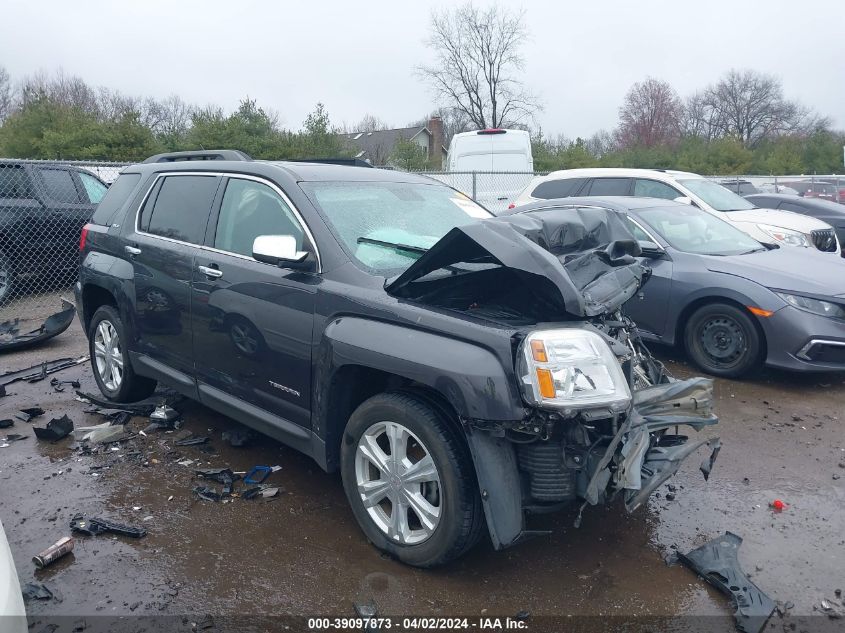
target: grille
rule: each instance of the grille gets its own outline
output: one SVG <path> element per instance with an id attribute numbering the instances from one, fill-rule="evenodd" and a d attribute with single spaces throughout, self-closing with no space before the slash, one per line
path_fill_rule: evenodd
<path id="1" fill-rule="evenodd" d="M 562 444 L 558 442 L 537 441 L 529 444 L 518 444 L 519 467 L 528 475 L 531 498 L 540 502 L 558 502 L 570 500 L 575 498 L 575 485 L 573 471 L 567 468 L 564 462 L 564 452 Z"/>
<path id="2" fill-rule="evenodd" d="M 836 249 L 836 241 L 833 229 L 822 229 L 818 230 L 814 230 L 811 234 L 814 245 L 820 250 L 824 252 L 834 252 Z"/>
<path id="3" fill-rule="evenodd" d="M 816 344 L 811 348 L 807 354 L 808 358 L 813 361 L 836 364 L 845 364 L 845 347 L 841 346 L 828 345 L 824 344 Z"/>

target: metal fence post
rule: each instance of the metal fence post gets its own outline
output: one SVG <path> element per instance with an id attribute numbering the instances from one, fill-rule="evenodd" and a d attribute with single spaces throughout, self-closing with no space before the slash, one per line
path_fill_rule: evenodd
<path id="1" fill-rule="evenodd" d="M 472 175 L 472 197 L 473 201 L 477 201 L 477 172 L 473 170 Z"/>

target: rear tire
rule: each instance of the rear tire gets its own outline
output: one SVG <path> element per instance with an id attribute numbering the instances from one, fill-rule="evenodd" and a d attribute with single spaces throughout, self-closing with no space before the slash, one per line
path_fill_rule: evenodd
<path id="1" fill-rule="evenodd" d="M 157 384 L 155 380 L 135 374 L 130 361 L 126 344 L 127 339 L 124 326 L 116 308 L 107 304 L 98 308 L 92 317 L 88 332 L 90 358 L 95 379 L 100 390 L 106 398 L 118 402 L 132 402 L 144 399 L 154 392 Z"/>
<path id="2" fill-rule="evenodd" d="M 464 440 L 442 415 L 424 401 L 410 394 L 391 392 L 376 395 L 366 401 L 352 414 L 343 435 L 341 447 L 341 472 L 345 491 L 356 519 L 369 540 L 379 549 L 407 564 L 419 567 L 434 567 L 459 557 L 478 541 L 483 523 L 483 512 L 472 458 Z M 362 496 L 366 494 L 370 500 L 366 505 Z"/>
<path id="3" fill-rule="evenodd" d="M 720 377 L 735 378 L 745 374 L 760 365 L 762 340 L 756 326 L 749 315 L 735 306 L 723 303 L 711 303 L 698 308 L 688 320 L 685 330 L 685 345 L 689 356 L 696 365 L 706 372 Z"/>

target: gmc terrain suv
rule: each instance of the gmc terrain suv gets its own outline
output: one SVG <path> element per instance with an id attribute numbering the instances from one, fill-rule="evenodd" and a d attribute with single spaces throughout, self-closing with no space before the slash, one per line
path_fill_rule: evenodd
<path id="1" fill-rule="evenodd" d="M 719 446 L 717 438 L 693 441 L 673 430 L 680 424 L 699 429 L 718 420 L 712 412 L 712 381 L 700 378 L 675 382 L 645 350 L 619 308 L 649 276 L 623 217 L 603 208 L 540 212 L 497 218 L 461 194 L 434 180 L 406 173 L 324 164 L 254 161 L 237 151 L 219 151 L 158 155 L 122 171 L 83 232 L 77 300 L 99 389 L 110 399 L 121 402 L 146 397 L 161 382 L 312 457 L 325 471 L 339 471 L 354 514 L 370 542 L 408 564 L 431 567 L 461 555 L 477 541 L 485 526 L 497 550 L 534 533 L 525 527 L 526 514 L 554 510 L 579 499 L 594 506 L 621 495 L 628 510 L 636 509 L 696 449 L 707 442 L 713 450 L 701 469 L 708 474 Z"/>
<path id="2" fill-rule="evenodd" d="M 77 245 L 83 227 L 106 192 L 107 186 L 93 174 L 75 167 L 19 161 L 0 162 L 0 306 L 10 299 L 16 283 L 22 275 L 38 275 L 42 273 L 75 275 L 78 265 Z M 37 288 L 37 283 L 22 284 L 22 288 Z"/>

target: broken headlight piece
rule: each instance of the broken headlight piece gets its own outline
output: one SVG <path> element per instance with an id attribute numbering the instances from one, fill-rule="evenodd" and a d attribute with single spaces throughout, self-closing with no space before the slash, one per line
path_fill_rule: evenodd
<path id="1" fill-rule="evenodd" d="M 605 408 L 615 412 L 626 411 L 631 401 L 631 392 L 619 362 L 604 339 L 599 334 L 585 329 L 567 328 L 568 329 L 538 330 L 528 335 L 521 345 L 517 362 L 517 370 L 521 380 L 523 394 L 527 401 L 540 407 L 557 409 L 566 412 L 597 408 Z"/>

